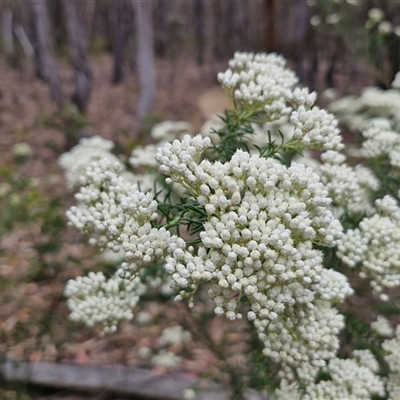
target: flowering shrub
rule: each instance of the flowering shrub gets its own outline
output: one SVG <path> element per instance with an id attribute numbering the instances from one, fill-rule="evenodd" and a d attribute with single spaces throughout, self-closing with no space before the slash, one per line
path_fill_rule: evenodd
<path id="1" fill-rule="evenodd" d="M 133 150 L 130 162 L 137 174 L 128 173 L 117 157 L 103 154 L 112 147 L 100 138 L 93 138 L 90 153 L 84 150 L 90 141 L 84 141 L 60 159 L 70 182 L 79 182 L 78 203 L 67 212 L 71 225 L 91 236 L 91 243 L 119 253 L 123 261 L 115 276 L 107 280 L 102 273 L 69 281 L 65 291 L 72 318 L 90 326 L 99 322 L 105 332 L 115 331 L 118 321 L 132 318 L 132 310 L 141 295 L 152 288 L 147 271 L 156 269 L 156 281 L 161 287 L 167 281 L 176 301 L 187 300 L 191 308 L 207 294 L 206 308 L 211 303 L 215 315 L 222 315 L 232 321 L 246 319 L 247 330 L 256 336 L 252 349 L 266 357 L 254 367 L 270 376 L 261 383 L 243 379 L 234 389 L 232 398 L 242 399 L 246 385 L 274 390 L 277 382 L 276 399 L 395 399 L 399 390 L 399 329 L 394 332 L 390 322 L 381 315 L 367 329 L 367 339 L 356 347 L 350 309 L 351 299 L 364 291 L 363 280 L 369 281 L 377 305 L 389 301 L 392 289 L 400 286 L 398 179 L 396 114 L 385 114 L 377 121 L 376 111 L 371 119 L 366 106 L 356 109 L 364 113 L 358 125 L 366 139 L 357 152 L 370 160 L 370 165 L 349 163 L 336 117 L 315 105 L 316 94 L 297 86 L 297 78 L 286 66 L 284 58 L 274 54 L 236 53 L 227 70 L 217 76 L 232 105 L 209 134 L 190 135 L 191 126 L 169 123 L 155 127 L 153 137 L 159 144 Z M 180 362 L 163 349 L 151 362 L 170 368 Z M 172 328 L 162 334 L 161 341 L 168 342 Z M 386 180 L 378 171 L 384 160 Z M 382 94 L 382 103 L 390 105 L 383 97 L 394 94 Z M 314 159 L 310 159 L 309 150 L 314 151 Z M 152 355 L 148 348 L 142 354 Z M 178 327 L 177 334 L 182 335 L 182 328 Z"/>

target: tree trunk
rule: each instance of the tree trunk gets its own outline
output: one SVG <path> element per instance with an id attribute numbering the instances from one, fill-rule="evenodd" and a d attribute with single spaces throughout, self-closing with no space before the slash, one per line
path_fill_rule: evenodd
<path id="1" fill-rule="evenodd" d="M 154 34 L 154 43 L 155 53 L 157 57 L 165 58 L 167 51 L 168 38 L 166 34 L 167 30 L 168 10 L 168 6 L 167 0 L 158 0 L 155 11 L 155 26 L 156 28 Z"/>
<path id="2" fill-rule="evenodd" d="M 197 55 L 196 60 L 198 65 L 202 65 L 204 60 L 204 53 L 205 49 L 204 42 L 204 5 L 203 0 L 195 0 L 194 6 L 195 18 L 195 30 L 197 49 L 196 48 Z"/>
<path id="3" fill-rule="evenodd" d="M 341 39 L 337 36 L 334 40 L 333 45 L 332 43 L 333 48 L 330 53 L 331 54 L 329 58 L 329 65 L 325 75 L 325 81 L 328 88 L 334 88 L 335 86 L 335 74 L 336 70 L 337 62 L 340 58 L 341 53 L 343 53 L 343 49 L 341 47 Z"/>
<path id="4" fill-rule="evenodd" d="M 5 53 L 6 59 L 11 63 L 14 54 L 13 33 L 13 28 L 12 30 L 13 22 L 13 14 L 11 8 L 5 8 L 2 14 L 2 30 L 3 42 L 3 46 Z"/>
<path id="5" fill-rule="evenodd" d="M 88 43 L 89 45 L 92 32 L 92 30 L 94 18 L 96 6 L 96 0 L 86 0 L 85 3 L 84 19 L 84 23 L 86 28 L 86 33 L 87 45 Z"/>
<path id="6" fill-rule="evenodd" d="M 78 107 L 80 111 L 85 111 L 88 106 L 91 88 L 91 71 L 87 51 L 87 39 L 82 20 L 82 13 L 79 13 L 78 7 L 82 7 L 82 3 L 74 2 L 76 1 L 65 0 L 64 5 L 66 13 L 70 44 L 70 49 L 74 71 L 76 84 L 76 89 L 71 99 L 74 104 Z"/>
<path id="7" fill-rule="evenodd" d="M 67 52 L 68 40 L 65 17 L 63 11 L 62 0 L 53 0 L 50 2 L 48 2 L 49 17 L 52 24 L 52 39 L 54 47 L 59 54 L 64 54 Z"/>
<path id="8" fill-rule="evenodd" d="M 221 26 L 222 21 L 223 17 L 222 4 L 218 1 L 214 1 L 216 2 L 212 2 L 213 16 L 213 44 L 212 42 L 213 56 L 218 60 L 223 59 L 225 55 L 222 49 L 221 39 L 223 39 L 223 30 Z"/>
<path id="9" fill-rule="evenodd" d="M 138 118 L 142 123 L 146 114 L 152 112 L 155 98 L 155 83 L 154 60 L 154 44 L 153 33 L 152 10 L 151 3 L 146 1 L 144 2 L 140 0 L 133 0 L 133 4 L 135 13 L 135 20 L 137 36 L 137 60 L 140 85 L 140 95 L 137 113 Z"/>
<path id="10" fill-rule="evenodd" d="M 275 27 L 276 7 L 275 0 L 265 0 L 266 23 L 266 52 L 272 52 L 277 49 L 275 49 L 276 44 L 275 39 Z"/>
<path id="11" fill-rule="evenodd" d="M 22 25 L 18 24 L 14 27 L 14 32 L 16 35 L 27 57 L 34 58 L 35 53 L 32 45 Z"/>
<path id="12" fill-rule="evenodd" d="M 120 83 L 124 78 L 124 48 L 126 36 L 124 20 L 125 2 L 115 1 L 112 5 L 113 34 L 113 54 L 114 58 L 113 63 L 113 70 L 112 83 Z"/>
<path id="13" fill-rule="evenodd" d="M 32 41 L 35 54 L 36 75 L 46 81 L 50 86 L 52 96 L 56 103 L 59 109 L 61 109 L 64 103 L 64 99 L 58 74 L 56 61 L 50 39 L 49 26 L 49 19 L 46 5 L 44 0 L 37 0 L 24 3 L 27 9 L 30 27 L 31 27 Z"/>
<path id="14" fill-rule="evenodd" d="M 243 43 L 246 40 L 242 37 L 244 36 L 242 30 L 243 27 L 241 21 L 242 17 L 241 12 L 242 14 L 243 7 L 248 7 L 240 2 L 228 2 L 228 33 L 230 40 L 230 56 L 236 51 L 244 49 Z M 247 29 L 251 29 L 248 26 Z"/>

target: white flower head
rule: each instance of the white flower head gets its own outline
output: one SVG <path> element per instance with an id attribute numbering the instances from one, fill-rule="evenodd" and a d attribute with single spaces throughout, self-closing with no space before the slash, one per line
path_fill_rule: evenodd
<path id="1" fill-rule="evenodd" d="M 379 22 L 383 20 L 384 16 L 384 13 L 381 8 L 374 7 L 369 10 L 368 15 L 369 19 L 375 22 Z"/>
<path id="2" fill-rule="evenodd" d="M 266 121 L 270 121 L 278 119 L 283 115 L 288 113 L 290 109 L 286 103 L 286 93 L 290 92 L 298 79 L 292 71 L 286 68 L 286 61 L 283 57 L 273 53 L 269 54 L 263 53 L 258 54 L 237 52 L 229 63 L 230 68 L 226 71 L 218 74 L 218 79 L 229 98 L 240 103 L 246 108 L 265 113 Z"/>
<path id="3" fill-rule="evenodd" d="M 322 22 L 322 20 L 321 16 L 317 15 L 313 15 L 310 19 L 310 24 L 315 27 L 320 26 Z"/>
<path id="4" fill-rule="evenodd" d="M 275 392 L 276 400 L 293 400 L 291 399 L 312 400 L 365 399 L 369 399 L 375 396 L 385 396 L 385 385 L 383 379 L 376 374 L 378 364 L 372 353 L 367 350 L 356 350 L 354 353 L 354 358 L 346 359 L 333 358 L 329 362 L 322 370 L 329 375 L 330 379 L 324 380 L 320 380 L 318 383 L 312 382 L 307 383 L 304 390 L 300 390 L 295 381 L 291 384 L 281 385 L 281 388 Z"/>
<path id="5" fill-rule="evenodd" d="M 340 132 L 338 128 L 338 122 L 334 116 L 326 111 L 315 106 L 314 108 L 308 109 L 301 105 L 297 110 L 293 111 L 290 116 L 290 122 L 295 128 L 293 138 L 297 140 L 300 146 L 306 149 L 327 150 L 339 150 L 343 148 Z"/>
<path id="6" fill-rule="evenodd" d="M 391 325 L 389 320 L 383 316 L 382 315 L 378 315 L 377 320 L 371 323 L 371 328 L 377 333 L 381 336 L 385 337 L 389 337 L 393 336 L 394 332 L 394 330 Z"/>
<path id="7" fill-rule="evenodd" d="M 68 152 L 61 155 L 58 160 L 59 164 L 64 170 L 68 185 L 71 188 L 80 182 L 80 178 L 86 169 L 92 162 L 106 159 L 110 161 L 119 163 L 118 158 L 110 152 L 114 146 L 113 141 L 106 140 L 99 136 L 94 136 L 90 138 L 82 138 L 77 145 Z M 121 163 L 120 169 L 123 168 Z"/>
<path id="8" fill-rule="evenodd" d="M 193 127 L 190 123 L 183 121 L 164 121 L 155 125 L 154 125 L 150 133 L 150 136 L 157 141 L 161 142 L 162 141 L 171 141 L 179 138 L 186 134 L 191 134 L 193 131 Z"/>
<path id="9" fill-rule="evenodd" d="M 329 14 L 326 18 L 326 23 L 333 25 L 335 25 L 339 23 L 340 22 L 342 18 L 340 14 L 338 13 L 331 13 L 333 14 Z"/>
<path id="10" fill-rule="evenodd" d="M 69 280 L 67 283 L 64 294 L 68 298 L 67 304 L 71 312 L 69 318 L 74 321 L 79 321 L 90 327 L 97 325 L 101 325 L 104 333 L 115 332 L 120 321 L 133 319 L 132 310 L 138 302 L 145 289 L 139 278 L 136 278 L 130 281 L 122 279 L 116 276 L 107 280 L 102 273 L 90 272 L 87 276 Z"/>
<path id="11" fill-rule="evenodd" d="M 160 346 L 167 346 L 175 344 L 179 344 L 184 343 L 190 340 L 191 336 L 190 332 L 186 331 L 182 326 L 178 325 L 175 326 L 166 328 L 162 331 L 162 332 L 158 342 Z"/>
<path id="12" fill-rule="evenodd" d="M 155 366 L 161 367 L 169 370 L 176 369 L 181 363 L 181 359 L 172 352 L 171 351 L 161 350 L 158 354 L 154 355 L 151 359 L 151 363 Z"/>
<path id="13" fill-rule="evenodd" d="M 382 34 L 383 35 L 387 35 L 393 32 L 393 26 L 391 22 L 387 21 L 381 21 L 378 25 L 378 32 Z"/>
<path id="14" fill-rule="evenodd" d="M 351 269 L 359 265 L 361 269 L 360 276 L 364 278 L 368 278 L 374 292 L 379 294 L 386 288 L 392 288 L 400 286 L 400 249 L 397 245 L 400 234 L 400 210 L 395 200 L 391 197 L 387 195 L 382 199 L 378 199 L 375 203 L 378 212 L 370 217 L 365 217 L 356 229 L 349 229 L 342 237 L 339 241 L 338 248 L 338 255 L 346 265 L 347 264 Z"/>
<path id="15" fill-rule="evenodd" d="M 135 168 L 141 167 L 145 167 L 156 168 L 158 164 L 155 159 L 156 152 L 159 145 L 150 144 L 143 147 L 141 146 L 135 147 L 132 151 L 131 155 L 129 159 L 129 163 Z"/>
<path id="16" fill-rule="evenodd" d="M 118 271 L 120 277 L 130 278 L 137 275 L 141 269 L 157 260 L 162 260 L 174 247 L 185 248 L 184 240 L 172 234 L 163 227 L 159 228 L 152 227 L 151 223 L 157 216 L 157 203 L 152 192 L 145 193 L 140 190 L 137 184 L 133 184 L 118 174 L 120 164 L 111 162 L 106 159 L 96 163 L 92 163 L 81 178 L 82 187 L 76 196 L 79 202 L 78 206 L 71 207 L 67 213 L 70 223 L 85 233 L 90 233 L 96 235 L 92 239 L 92 243 L 109 248 L 116 252 L 124 250 L 126 260 Z"/>

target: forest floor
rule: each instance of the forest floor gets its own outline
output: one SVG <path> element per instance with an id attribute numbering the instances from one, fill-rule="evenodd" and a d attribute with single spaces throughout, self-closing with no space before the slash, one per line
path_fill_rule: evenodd
<path id="1" fill-rule="evenodd" d="M 225 379 L 213 352 L 195 334 L 185 343 L 161 346 L 158 340 L 163 329 L 177 325 L 190 326 L 187 309 L 182 303 L 150 301 L 134 311 L 143 317 L 136 322 L 123 323 L 117 333 L 103 337 L 97 329 L 87 329 L 68 321 L 68 313 L 63 292 L 67 280 L 91 271 L 110 267 L 76 230 L 66 226 L 65 211 L 74 201 L 72 192 L 68 189 L 57 160 L 66 145 L 65 132 L 48 126 L 49 118 L 56 111 L 46 84 L 35 78 L 31 67 L 26 65 L 16 70 L 9 67 L 4 61 L 0 61 L 0 202 L 2 208 L 0 215 L 0 360 L 67 362 L 81 364 L 115 364 L 153 368 L 158 375 L 168 373 L 166 368 L 150 366 L 141 353 L 145 347 L 156 351 L 168 350 L 181 357 L 177 370 L 190 376 L 205 375 Z M 224 64 L 199 67 L 182 58 L 174 62 L 160 61 L 157 66 L 157 97 L 154 111 L 148 125 L 168 119 L 190 121 L 197 130 L 212 113 L 224 109 L 227 105 L 221 90 L 217 88 L 216 73 L 227 68 Z M 94 78 L 90 105 L 85 116 L 88 124 L 84 131 L 87 136 L 97 134 L 116 142 L 119 150 L 139 137 L 140 129 L 135 116 L 139 85 L 132 72 L 123 84 L 111 85 L 112 59 L 103 55 L 92 58 Z M 224 323 L 224 330 L 219 319 L 215 319 L 211 331 L 217 344 L 222 342 L 233 350 L 227 352 L 240 364 L 243 360 L 239 357 L 246 337 L 232 325 Z M 85 398 L 101 399 L 101 393 L 88 396 L 73 395 L 68 391 L 48 394 L 23 388 L 0 389 L 0 399 L 15 400 L 52 399 L 79 400 Z M 73 70 L 66 62 L 61 62 L 60 74 L 65 92 L 70 95 L 73 87 Z M 14 146 L 22 141 L 32 148 L 32 156 L 22 160 L 15 157 Z"/>

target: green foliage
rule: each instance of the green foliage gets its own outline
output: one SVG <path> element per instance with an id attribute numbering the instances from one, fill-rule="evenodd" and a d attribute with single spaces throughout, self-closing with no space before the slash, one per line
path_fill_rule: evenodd
<path id="1" fill-rule="evenodd" d="M 216 154 L 211 158 L 219 161 L 224 162 L 230 159 L 237 149 L 241 149 L 245 151 L 249 151 L 249 143 L 253 134 L 254 136 L 254 130 L 249 121 L 239 117 L 236 111 L 225 111 L 224 116 L 219 117 L 224 122 L 225 126 L 222 130 L 216 131 L 214 129 L 213 133 L 219 136 L 220 142 L 213 145 L 213 152 Z"/>
<path id="2" fill-rule="evenodd" d="M 167 229 L 176 229 L 176 233 L 180 236 L 183 230 L 182 227 L 186 227 L 187 231 L 191 236 L 196 234 L 203 230 L 203 225 L 207 220 L 207 214 L 203 207 L 194 201 L 186 198 L 181 198 L 179 203 L 158 203 L 158 210 L 161 216 L 165 218 L 167 222 L 164 226 Z M 200 243 L 200 238 L 196 238 L 188 242 L 188 244 Z"/>

